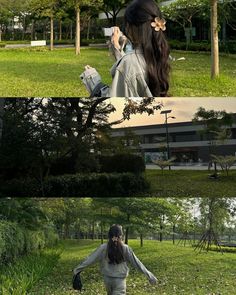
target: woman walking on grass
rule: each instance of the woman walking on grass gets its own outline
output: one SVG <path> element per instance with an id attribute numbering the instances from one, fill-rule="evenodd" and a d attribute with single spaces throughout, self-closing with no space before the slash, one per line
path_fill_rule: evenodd
<path id="1" fill-rule="evenodd" d="M 113 79 L 111 87 L 106 86 L 101 82 L 101 78 L 95 69 L 89 66 L 85 67 L 85 72 L 80 76 L 92 96 L 130 97 L 151 97 L 166 96 L 169 88 L 169 74 L 170 68 L 168 60 L 169 58 L 169 47 L 164 34 L 166 21 L 163 18 L 160 9 L 154 0 L 133 0 L 126 9 L 124 17 L 124 24 L 123 35 L 118 27 L 113 27 L 113 34 L 111 40 L 111 48 L 117 61 L 113 66 L 111 70 L 111 74 Z M 125 43 L 127 44 L 128 50 L 125 50 Z"/>
<path id="2" fill-rule="evenodd" d="M 127 263 L 129 263 L 144 274 L 147 278 L 151 284 L 155 284 L 157 281 L 156 277 L 149 271 L 146 268 L 136 256 L 130 247 L 122 242 L 122 227 L 119 225 L 112 225 L 108 233 L 108 243 L 103 244 L 97 248 L 94 252 L 87 257 L 86 260 L 74 269 L 74 274 L 81 272 L 85 268 L 95 263 L 95 262 L 99 262 L 100 266 L 100 270 L 103 276 L 104 281 L 107 292 L 108 295 L 126 295 L 126 277 L 128 276 L 129 270 Z"/>

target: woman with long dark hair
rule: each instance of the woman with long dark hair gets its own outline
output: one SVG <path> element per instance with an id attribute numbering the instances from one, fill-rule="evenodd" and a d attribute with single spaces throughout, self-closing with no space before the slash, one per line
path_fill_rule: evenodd
<path id="1" fill-rule="evenodd" d="M 126 278 L 128 275 L 129 269 L 126 262 L 130 263 L 137 269 L 147 276 L 148 279 L 151 284 L 155 284 L 157 281 L 156 277 L 149 271 L 146 268 L 136 256 L 130 247 L 122 242 L 122 227 L 119 225 L 112 225 L 108 233 L 108 242 L 98 247 L 92 254 L 88 256 L 86 260 L 73 270 L 75 275 L 83 270 L 83 269 L 96 262 L 100 262 L 100 270 L 103 276 L 104 281 L 108 295 L 126 295 Z"/>
<path id="2" fill-rule="evenodd" d="M 111 41 L 111 47 L 115 56 L 118 61 L 112 66 L 111 72 L 113 79 L 111 87 L 104 86 L 101 82 L 101 78 L 94 68 L 86 66 L 85 71 L 82 75 L 83 80 L 94 97 L 97 93 L 101 96 L 126 97 L 150 97 L 167 96 L 169 85 L 169 74 L 170 68 L 168 60 L 169 58 L 169 47 L 164 32 L 166 29 L 166 22 L 163 18 L 160 9 L 154 0 L 133 0 L 126 9 L 124 17 L 124 27 L 122 35 L 118 27 L 114 27 L 114 31 Z M 126 44 L 129 52 L 125 54 L 125 50 L 124 41 Z"/>

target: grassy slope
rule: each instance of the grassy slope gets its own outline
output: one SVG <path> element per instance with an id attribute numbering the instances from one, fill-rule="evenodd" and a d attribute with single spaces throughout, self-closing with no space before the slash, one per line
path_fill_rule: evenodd
<path id="1" fill-rule="evenodd" d="M 80 56 L 75 56 L 74 49 L 57 49 L 52 52 L 47 50 L 31 51 L 28 49 L 0 49 L 0 96 L 57 96 L 61 97 L 66 96 L 88 96 L 86 89 L 82 84 L 79 77 L 85 65 L 89 64 L 97 69 L 103 78 L 103 82 L 110 84 L 111 80 L 109 71 L 114 61 L 107 49 L 82 49 Z M 172 62 L 172 68 L 170 92 L 172 96 L 235 96 L 236 92 L 236 55 L 224 55 L 220 57 L 221 73 L 220 78 L 215 80 L 210 80 L 210 53 L 175 52 L 171 55 L 177 58 L 184 56 L 187 60 Z"/>
<path id="2" fill-rule="evenodd" d="M 235 294 L 236 284 L 235 278 L 236 272 L 236 258 L 235 254 L 226 253 L 223 255 L 217 252 L 213 252 L 198 254 L 190 247 L 176 246 L 166 242 L 160 243 L 156 241 L 145 241 L 143 248 L 139 248 L 139 241 L 130 241 L 130 246 L 134 249 L 136 254 L 140 259 L 159 279 L 159 283 L 155 286 L 151 286 L 143 275 L 132 269 L 127 282 L 128 290 L 127 295 L 133 295 L 140 294 L 144 295 L 157 294 L 167 295 L 178 294 L 194 295 L 201 294 Z M 57 266 L 49 276 L 41 281 L 29 294 L 46 295 L 57 295 L 78 294 L 71 289 L 71 269 L 100 244 L 96 242 L 83 241 L 79 242 L 73 241 L 67 241 L 65 244 L 65 250 Z M 86 290 L 81 293 L 85 295 L 90 295 L 94 294 L 101 295 L 105 294 L 102 279 L 97 270 L 97 265 L 88 269 L 82 273 L 82 279 Z"/>
<path id="3" fill-rule="evenodd" d="M 221 173 L 219 179 L 213 180 L 208 178 L 209 172 L 207 171 L 200 171 L 174 170 L 170 171 L 166 170 L 164 171 L 163 176 L 160 170 L 146 170 L 145 174 L 147 179 L 151 185 L 151 189 L 150 196 L 169 197 L 236 197 L 236 171 L 230 171 L 230 175 L 228 177 L 223 173 Z"/>

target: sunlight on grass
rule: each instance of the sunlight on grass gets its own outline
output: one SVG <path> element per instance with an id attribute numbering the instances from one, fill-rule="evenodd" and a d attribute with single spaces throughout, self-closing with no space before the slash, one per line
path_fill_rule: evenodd
<path id="1" fill-rule="evenodd" d="M 83 48 L 79 57 L 74 54 L 74 49 L 56 49 L 52 52 L 45 49 L 36 50 L 24 49 L 0 49 L 0 81 L 1 87 L 0 92 L 0 96 L 53 96 L 57 97 L 74 96 L 88 96 L 86 89 L 80 80 L 79 75 L 83 72 L 84 66 L 88 64 L 96 68 L 101 75 L 104 83 L 111 84 L 110 68 L 115 61 L 107 49 Z M 185 60 L 171 62 L 172 72 L 171 71 L 170 92 L 171 96 L 235 96 L 236 90 L 236 55 L 221 55 L 220 60 L 220 78 L 213 80 L 210 79 L 210 65 L 211 59 L 209 53 L 188 52 L 180 51 L 174 51 L 170 54 L 176 58 L 185 57 Z"/>
<path id="2" fill-rule="evenodd" d="M 151 187 L 150 195 L 158 197 L 222 197 L 236 197 L 236 171 L 230 171 L 230 175 L 228 177 L 223 173 L 220 174 L 219 179 L 209 179 L 210 171 L 202 171 L 170 170 L 165 170 L 162 176 L 161 170 L 146 170 L 145 174 L 146 178 L 150 183 Z"/>
<path id="3" fill-rule="evenodd" d="M 156 275 L 158 279 L 158 284 L 154 286 L 150 285 L 147 279 L 140 273 L 132 269 L 127 280 L 127 294 L 132 295 L 141 294 L 146 295 L 155 294 L 164 294 L 168 295 L 177 294 L 222 294 L 224 295 L 233 294 L 236 287 L 235 274 L 236 276 L 236 256 L 230 252 L 223 255 L 217 252 L 211 252 L 198 254 L 189 246 L 174 245 L 170 242 L 144 241 L 144 247 L 140 249 L 139 241 L 131 240 L 129 244 L 146 267 Z M 64 252 L 58 264 L 50 275 L 37 284 L 29 294 L 51 295 L 56 294 L 60 295 L 65 294 L 77 294 L 71 287 L 72 269 L 99 245 L 99 241 L 84 241 L 66 241 Z M 106 294 L 102 278 L 98 270 L 98 264 L 82 272 L 82 279 L 85 290 L 81 294 L 88 295 L 93 294 L 102 295 Z"/>

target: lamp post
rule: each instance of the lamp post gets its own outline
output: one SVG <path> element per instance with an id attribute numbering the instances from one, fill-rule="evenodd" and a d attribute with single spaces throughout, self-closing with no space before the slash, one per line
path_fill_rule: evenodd
<path id="1" fill-rule="evenodd" d="M 167 152 L 167 160 L 171 159 L 170 158 L 170 155 L 169 140 L 168 123 L 168 119 L 170 118 L 174 119 L 176 118 L 172 116 L 168 116 L 169 112 L 170 114 L 172 110 L 164 110 L 163 112 L 162 110 L 160 114 L 164 114 L 165 116 L 165 122 L 166 132 L 166 136 Z M 169 170 L 171 170 L 171 166 L 169 166 Z"/>

